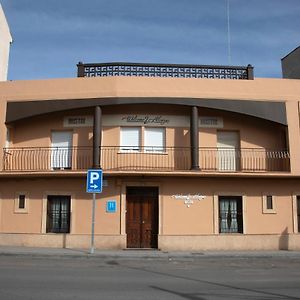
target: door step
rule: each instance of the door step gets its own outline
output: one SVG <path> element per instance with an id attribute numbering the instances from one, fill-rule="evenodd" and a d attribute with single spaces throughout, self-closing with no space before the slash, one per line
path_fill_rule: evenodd
<path id="1" fill-rule="evenodd" d="M 154 248 L 125 248 L 122 250 L 126 251 L 130 251 L 132 250 L 135 251 L 160 251 L 160 249 Z"/>

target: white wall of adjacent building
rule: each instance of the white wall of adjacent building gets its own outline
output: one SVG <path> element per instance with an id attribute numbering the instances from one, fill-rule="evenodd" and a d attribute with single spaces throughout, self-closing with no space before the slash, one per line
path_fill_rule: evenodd
<path id="1" fill-rule="evenodd" d="M 12 39 L 7 21 L 1 5 L 0 3 L 0 81 L 6 81 L 7 79 L 8 67 L 9 55 L 10 45 L 12 41 Z"/>

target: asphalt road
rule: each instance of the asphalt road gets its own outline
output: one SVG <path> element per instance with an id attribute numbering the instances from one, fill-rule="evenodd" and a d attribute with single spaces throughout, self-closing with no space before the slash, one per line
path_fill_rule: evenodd
<path id="1" fill-rule="evenodd" d="M 133 300 L 160 299 L 188 299 L 192 300 L 207 299 L 300 299 L 300 258 L 284 257 L 201 257 L 188 259 L 144 259 L 132 260 L 128 259 L 76 258 L 72 257 L 66 258 L 18 256 L 8 256 L 2 255 L 0 259 L 0 300 L 13 299 L 36 299 L 40 300 L 57 299 L 128 299 Z"/>

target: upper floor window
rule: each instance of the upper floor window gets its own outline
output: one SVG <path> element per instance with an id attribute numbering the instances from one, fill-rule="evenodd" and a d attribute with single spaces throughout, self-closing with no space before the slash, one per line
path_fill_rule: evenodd
<path id="1" fill-rule="evenodd" d="M 121 127 L 120 136 L 120 147 L 121 151 L 139 151 L 140 149 L 140 144 L 141 144 L 140 140 L 141 132 L 140 134 L 141 129 L 138 127 Z"/>
<path id="2" fill-rule="evenodd" d="M 162 152 L 164 151 L 165 147 L 165 128 L 155 128 L 149 127 L 144 129 L 144 141 L 145 151 Z"/>
<path id="3" fill-rule="evenodd" d="M 218 162 L 218 169 L 221 171 L 235 171 L 239 170 L 239 154 L 238 150 L 240 145 L 239 133 L 235 131 L 219 131 L 217 132 Z"/>
<path id="4" fill-rule="evenodd" d="M 51 168 L 54 169 L 69 169 L 71 168 L 72 156 L 72 132 L 70 131 L 54 131 L 52 132 L 51 143 Z"/>
<path id="5" fill-rule="evenodd" d="M 144 127 L 121 127 L 120 134 L 120 147 L 121 151 L 136 151 L 157 152 L 161 152 L 165 150 L 165 128 L 148 127 L 142 128 Z"/>

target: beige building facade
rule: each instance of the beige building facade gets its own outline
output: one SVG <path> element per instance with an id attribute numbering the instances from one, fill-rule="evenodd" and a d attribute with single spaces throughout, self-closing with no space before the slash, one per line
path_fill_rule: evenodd
<path id="1" fill-rule="evenodd" d="M 165 251 L 172 250 L 198 251 L 205 250 L 300 250 L 300 142 L 299 119 L 300 80 L 270 79 L 235 80 L 231 79 L 138 77 L 119 74 L 105 77 L 0 82 L 1 115 L 0 134 L 2 165 L 0 176 L 0 245 L 14 245 L 83 248 L 90 246 L 92 203 L 92 194 L 86 192 L 86 169 L 101 167 L 104 175 L 103 192 L 96 199 L 95 246 L 100 249 L 157 248 Z"/>

